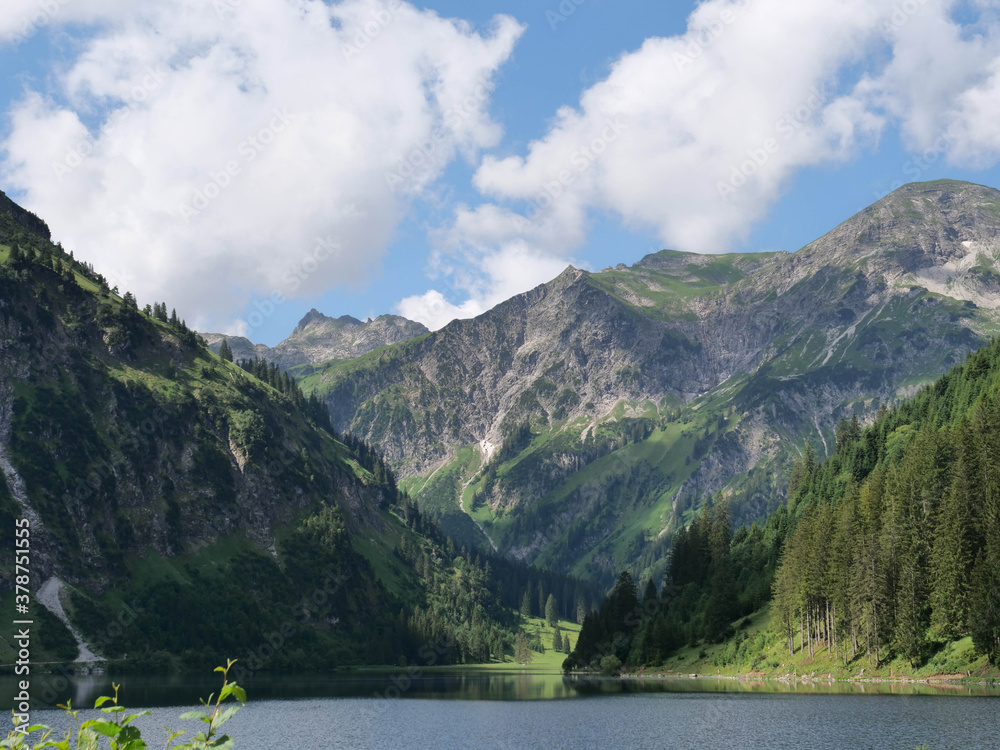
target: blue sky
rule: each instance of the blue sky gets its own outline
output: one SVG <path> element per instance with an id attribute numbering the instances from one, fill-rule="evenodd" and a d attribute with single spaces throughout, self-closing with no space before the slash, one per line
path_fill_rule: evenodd
<path id="1" fill-rule="evenodd" d="M 901 183 L 949 177 L 1000 187 L 996 2 L 817 0 L 807 9 L 777 0 L 713 0 L 701 4 L 597 1 L 403 4 L 396 0 L 358 0 L 324 5 L 317 0 L 224 0 L 212 11 L 204 0 L 150 0 L 141 15 L 123 0 L 65 0 L 55 5 L 15 0 L 15 9 L 0 25 L 0 101 L 0 187 L 51 222 L 56 237 L 145 302 L 163 298 L 201 329 L 244 331 L 254 340 L 274 345 L 312 306 L 330 315 L 402 312 L 434 326 L 473 314 L 555 275 L 567 263 L 597 270 L 668 247 L 702 252 L 796 250 Z M 387 173 L 408 157 L 424 162 L 430 163 L 386 192 Z M 565 175 L 551 206 L 532 212 L 540 191 Z M 575 162 L 585 143 L 602 151 Z M 438 147 L 427 150 L 428 137 L 443 127 Z M 607 128 L 619 116 L 620 134 Z"/>

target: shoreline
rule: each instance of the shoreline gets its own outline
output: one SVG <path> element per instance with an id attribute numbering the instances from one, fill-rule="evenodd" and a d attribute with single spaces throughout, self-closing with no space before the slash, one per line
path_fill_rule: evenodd
<path id="1" fill-rule="evenodd" d="M 742 683 L 765 682 L 812 685 L 821 684 L 881 685 L 885 684 L 914 685 L 926 685 L 934 687 L 957 687 L 965 685 L 988 687 L 1000 687 L 1000 681 L 973 678 L 969 675 L 951 674 L 934 675 L 925 677 L 836 677 L 829 673 L 825 676 L 815 675 L 781 675 L 751 672 L 733 675 L 667 672 L 647 672 L 623 673 L 617 677 L 624 679 L 694 679 L 738 682 Z M 590 672 L 572 672 L 568 674 L 582 676 L 601 676 Z"/>

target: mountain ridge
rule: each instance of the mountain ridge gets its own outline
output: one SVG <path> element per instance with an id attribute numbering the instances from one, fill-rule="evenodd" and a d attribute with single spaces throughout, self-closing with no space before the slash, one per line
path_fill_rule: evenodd
<path id="1" fill-rule="evenodd" d="M 201 333 L 212 351 L 217 354 L 223 340 L 227 340 L 236 360 L 259 358 L 287 370 L 300 365 L 319 364 L 333 360 L 354 359 L 377 349 L 427 333 L 427 329 L 421 324 L 396 315 L 382 315 L 376 318 L 363 321 L 348 315 L 331 318 L 313 308 L 299 322 L 288 337 L 274 347 L 254 343 L 245 337 L 211 333 Z"/>
<path id="2" fill-rule="evenodd" d="M 906 185 L 796 252 L 705 256 L 665 251 L 596 274 L 569 268 L 552 281 L 504 302 L 475 319 L 453 322 L 437 332 L 344 362 L 294 370 L 305 390 L 325 398 L 337 428 L 356 430 L 382 449 L 418 500 L 453 520 L 453 530 L 472 543 L 478 534 L 459 517 L 459 496 L 504 550 L 524 560 L 597 575 L 624 564 L 650 565 L 662 541 L 705 499 L 720 490 L 738 495 L 737 510 L 750 518 L 781 502 L 781 479 L 807 438 L 829 451 L 835 421 L 856 412 L 863 417 L 943 372 L 998 329 L 996 309 L 974 300 L 993 300 L 1000 232 L 1000 193 L 990 188 L 951 181 Z M 489 464 L 522 423 L 530 424 L 531 439 L 497 467 Z M 611 508 L 601 522 L 586 520 Z M 611 496 L 628 492 L 627 502 Z"/>

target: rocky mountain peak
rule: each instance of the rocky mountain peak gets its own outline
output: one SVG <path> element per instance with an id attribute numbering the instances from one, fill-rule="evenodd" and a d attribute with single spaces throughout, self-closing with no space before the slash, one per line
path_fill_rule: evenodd
<path id="1" fill-rule="evenodd" d="M 336 328 L 341 329 L 350 326 L 360 326 L 365 324 L 360 320 L 350 315 L 343 315 L 338 318 L 334 318 L 327 316 L 313 308 L 304 316 L 293 331 L 292 336 L 302 333 L 305 329 L 311 325 L 320 325 L 329 324 Z"/>
<path id="2" fill-rule="evenodd" d="M 289 337 L 273 348 L 260 344 L 254 344 L 244 338 L 228 337 L 236 359 L 259 357 L 268 362 L 273 362 L 283 369 L 330 361 L 356 358 L 382 347 L 428 333 L 428 329 L 421 324 L 399 316 L 383 315 L 373 320 L 362 321 L 348 314 L 335 318 L 326 315 L 313 308 L 302 318 Z M 224 337 L 218 334 L 203 334 L 211 349 L 217 352 Z"/>
<path id="3" fill-rule="evenodd" d="M 733 503 L 747 517 L 778 498 L 787 482 L 784 472 L 808 439 L 824 454 L 834 442 L 833 427 L 841 417 L 864 416 L 944 372 L 1000 325 L 1000 191 L 966 183 L 942 181 L 904 186 L 798 251 L 704 255 L 666 250 L 592 274 L 569 267 L 553 281 L 506 301 L 476 318 L 453 323 L 422 341 L 390 348 L 347 368 L 336 363 L 316 368 L 302 380 L 303 387 L 327 400 L 335 427 L 357 433 L 382 450 L 402 478 L 434 477 L 414 497 L 444 510 L 457 528 L 472 506 L 489 508 L 489 535 L 508 554 L 558 567 L 599 559 L 611 569 L 634 560 L 647 540 L 660 538 L 684 519 L 682 514 L 719 490 L 745 495 Z M 753 493 L 766 476 L 767 498 Z M 472 525 L 470 544 L 483 535 Z"/>

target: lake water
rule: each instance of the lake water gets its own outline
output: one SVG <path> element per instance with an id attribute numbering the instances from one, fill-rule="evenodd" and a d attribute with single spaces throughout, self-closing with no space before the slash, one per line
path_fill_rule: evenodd
<path id="1" fill-rule="evenodd" d="M 386 676 L 321 678 L 277 677 L 248 681 L 249 703 L 226 726 L 240 750 L 294 750 L 430 748 L 573 748 L 691 748 L 706 749 L 811 748 L 935 748 L 983 748 L 1000 746 L 1000 700 L 995 689 L 974 687 L 934 688 L 924 685 L 873 685 L 749 683 L 681 678 L 634 680 L 564 678 L 560 675 L 476 673 L 419 677 Z M 138 722 L 151 746 L 160 746 L 164 727 L 196 729 L 196 722 L 180 722 L 178 715 L 217 687 L 217 683 L 127 677 L 121 694 L 127 706 L 148 706 L 153 715 Z M 107 693 L 111 681 L 102 676 L 76 679 L 58 698 L 72 697 L 75 706 L 92 706 L 95 697 Z M 31 721 L 66 728 L 65 713 L 49 709 L 35 709 Z M 0 682 L 0 693 L 5 697 L 14 686 L 6 679 Z M 36 693 L 41 690 L 42 675 L 34 676 Z"/>

